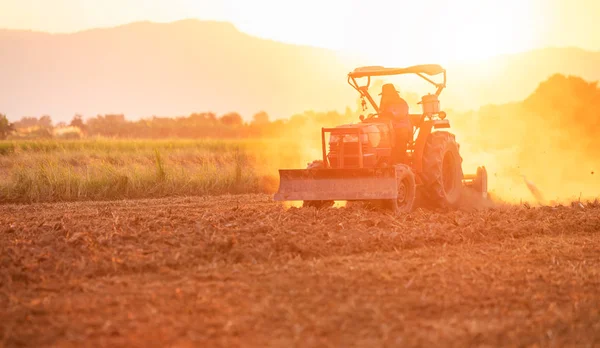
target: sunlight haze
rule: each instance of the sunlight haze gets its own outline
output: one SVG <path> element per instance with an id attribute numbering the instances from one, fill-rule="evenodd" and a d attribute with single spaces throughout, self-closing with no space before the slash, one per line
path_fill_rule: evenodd
<path id="1" fill-rule="evenodd" d="M 0 348 L 59 346 L 135 347 L 169 346 L 198 347 L 434 347 L 457 346 L 600 347 L 600 0 L 0 0 Z"/>
<path id="2" fill-rule="evenodd" d="M 266 0 L 249 1 L 235 0 L 209 1 L 177 0 L 166 1 L 154 0 L 106 0 L 101 2 L 89 0 L 64 0 L 42 1 L 3 0 L 0 4 L 0 28 L 27 29 L 54 32 L 72 32 L 91 28 L 116 26 L 136 21 L 150 21 L 165 22 L 188 18 L 231 22 L 245 33 L 284 42 L 330 48 L 365 57 L 380 64 L 410 64 L 425 61 L 441 62 L 470 60 L 502 54 L 519 52 L 545 46 L 575 46 L 592 50 L 600 50 L 600 35 L 586 30 L 600 13 L 600 2 L 592 0 L 522 0 L 491 1 L 459 0 L 389 1 L 375 0 L 368 3 L 356 0 L 345 1 L 337 0 L 324 1 L 308 0 L 301 2 Z"/>

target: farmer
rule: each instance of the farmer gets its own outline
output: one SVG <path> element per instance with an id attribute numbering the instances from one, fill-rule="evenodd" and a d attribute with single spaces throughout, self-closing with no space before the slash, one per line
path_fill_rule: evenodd
<path id="1" fill-rule="evenodd" d="M 401 163 L 406 163 L 406 152 L 408 143 L 412 138 L 412 126 L 410 122 L 408 103 L 401 97 L 398 92 L 392 84 L 383 84 L 379 112 L 380 118 L 387 121 L 391 121 L 392 126 L 394 131 L 392 149 L 392 161 L 394 164 Z"/>

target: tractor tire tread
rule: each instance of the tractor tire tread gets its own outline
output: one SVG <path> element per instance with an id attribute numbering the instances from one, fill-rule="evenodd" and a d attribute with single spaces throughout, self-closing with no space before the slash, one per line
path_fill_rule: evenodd
<path id="1" fill-rule="evenodd" d="M 462 164 L 463 160 L 459 152 L 460 147 L 457 142 L 454 134 L 444 131 L 432 132 L 427 142 L 423 156 L 421 180 L 422 179 L 424 188 L 423 192 L 423 198 L 429 205 L 439 208 L 447 208 L 458 204 L 459 197 L 454 197 L 449 201 L 443 185 L 443 165 L 444 155 L 448 148 L 455 146 L 458 157 L 459 165 L 458 173 L 461 183 L 463 177 Z M 455 190 L 461 190 L 458 186 Z"/>

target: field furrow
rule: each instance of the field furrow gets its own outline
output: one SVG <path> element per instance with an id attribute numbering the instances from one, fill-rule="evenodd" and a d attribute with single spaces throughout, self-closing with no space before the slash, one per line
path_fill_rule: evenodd
<path id="1" fill-rule="evenodd" d="M 505 206 L 491 209 L 440 213 L 419 210 L 400 218 L 359 206 L 325 209 L 284 207 L 265 195 L 228 195 L 224 196 L 102 202 L 83 202 L 0 206 L 0 346 L 224 346 L 556 346 L 592 346 L 600 344 L 600 206 L 593 204 L 572 207 L 536 208 Z"/>

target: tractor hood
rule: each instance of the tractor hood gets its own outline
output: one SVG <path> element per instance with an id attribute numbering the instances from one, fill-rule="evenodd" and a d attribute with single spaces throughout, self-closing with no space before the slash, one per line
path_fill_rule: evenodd
<path id="1" fill-rule="evenodd" d="M 371 124 L 353 123 L 351 124 L 344 124 L 336 126 L 335 129 L 341 129 L 339 130 L 347 129 L 351 130 L 360 129 L 366 130 L 370 128 L 368 127 L 372 127 L 375 125 Z"/>
<path id="2" fill-rule="evenodd" d="M 378 146 L 382 138 L 387 136 L 389 133 L 389 126 L 385 123 L 359 123 L 355 124 L 348 124 L 340 125 L 332 129 L 331 130 L 331 136 L 329 140 L 330 143 L 335 143 L 342 139 L 346 142 L 358 142 L 369 143 L 374 147 Z"/>
<path id="3" fill-rule="evenodd" d="M 335 127 L 336 131 L 338 129 L 341 131 L 347 130 L 355 132 L 359 129 L 364 133 L 373 132 L 377 132 L 382 126 L 387 127 L 388 125 L 384 122 L 367 122 L 363 123 L 358 123 L 346 124 L 340 125 Z"/>
<path id="4" fill-rule="evenodd" d="M 388 131 L 389 127 L 386 123 L 365 123 L 345 124 L 337 126 L 331 130 L 331 135 L 350 134 L 356 135 L 357 133 L 363 134 L 368 134 L 379 133 Z"/>

